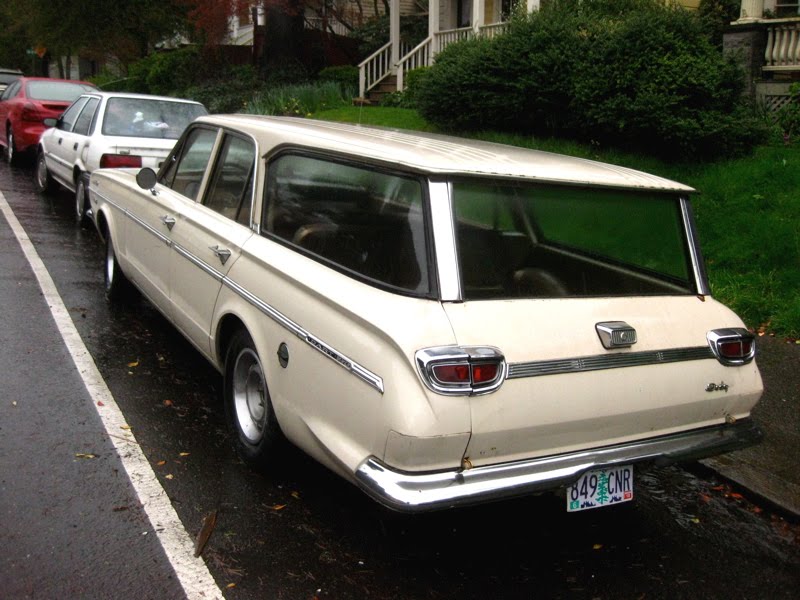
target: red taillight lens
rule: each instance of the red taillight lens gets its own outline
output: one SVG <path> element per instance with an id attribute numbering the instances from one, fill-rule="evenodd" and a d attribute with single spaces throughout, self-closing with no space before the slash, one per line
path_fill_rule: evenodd
<path id="1" fill-rule="evenodd" d="M 475 395 L 491 393 L 502 385 L 506 372 L 505 358 L 497 348 L 473 346 L 443 346 L 419 350 L 415 356 L 419 372 L 428 388 L 438 393 L 448 395 Z"/>
<path id="2" fill-rule="evenodd" d="M 42 116 L 36 105 L 30 103 L 26 103 L 23 108 L 21 114 L 21 120 L 29 122 L 38 122 L 43 120 Z"/>
<path id="3" fill-rule="evenodd" d="M 750 353 L 752 346 L 752 340 L 735 340 L 733 341 L 725 341 L 719 344 L 719 350 L 721 355 L 726 358 L 737 359 L 743 358 Z"/>
<path id="4" fill-rule="evenodd" d="M 457 383 L 459 384 L 470 383 L 470 367 L 466 364 L 460 364 L 458 365 L 435 365 L 433 368 L 433 373 L 437 380 L 443 383 Z"/>
<path id="5" fill-rule="evenodd" d="M 496 363 L 488 363 L 484 364 L 477 364 L 472 367 L 472 380 L 473 384 L 484 384 L 495 380 L 499 371 L 500 365 Z"/>
<path id="6" fill-rule="evenodd" d="M 100 161 L 100 168 L 140 168 L 142 165 L 142 160 L 141 156 L 133 155 L 111 154 L 102 154 Z"/>
<path id="7" fill-rule="evenodd" d="M 707 336 L 710 346 L 714 354 L 720 362 L 728 366 L 733 366 L 742 365 L 750 362 L 753 358 L 755 354 L 755 340 L 753 334 L 742 328 L 730 328 L 726 329 L 719 329 L 710 331 Z"/>

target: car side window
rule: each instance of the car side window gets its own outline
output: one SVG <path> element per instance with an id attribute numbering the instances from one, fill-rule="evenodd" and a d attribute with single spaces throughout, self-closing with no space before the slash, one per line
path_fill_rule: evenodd
<path id="1" fill-rule="evenodd" d="M 65 111 L 59 121 L 58 128 L 65 131 L 72 131 L 73 126 L 81 111 L 88 101 L 88 98 L 83 97 L 77 100 Z"/>
<path id="2" fill-rule="evenodd" d="M 193 200 L 197 200 L 198 195 L 214 146 L 218 134 L 217 130 L 204 127 L 195 127 L 187 136 L 182 145 L 182 151 L 163 173 L 160 178 L 160 183 Z"/>
<path id="3" fill-rule="evenodd" d="M 13 97 L 17 94 L 21 87 L 21 84 L 18 80 L 9 86 L 0 97 L 0 100 L 6 100 Z"/>
<path id="4" fill-rule="evenodd" d="M 387 173 L 367 167 L 350 165 L 330 160 L 298 155 L 282 155 L 269 164 L 262 231 L 336 267 L 361 275 L 370 280 L 420 295 L 429 295 L 431 290 L 422 183 L 415 177 Z"/>
<path id="5" fill-rule="evenodd" d="M 82 110 L 73 127 L 73 132 L 81 135 L 88 136 L 91 123 L 93 119 L 99 103 L 99 99 L 95 98 L 90 98 L 86 103 L 84 109 Z"/>
<path id="6" fill-rule="evenodd" d="M 205 205 L 229 218 L 249 226 L 252 197 L 253 177 L 256 156 L 255 147 L 252 141 L 232 135 L 227 135 L 222 145 L 221 152 L 216 164 L 205 200 Z"/>

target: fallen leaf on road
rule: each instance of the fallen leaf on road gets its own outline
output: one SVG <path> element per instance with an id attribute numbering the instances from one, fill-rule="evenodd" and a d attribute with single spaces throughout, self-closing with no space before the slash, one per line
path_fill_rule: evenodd
<path id="1" fill-rule="evenodd" d="M 181 452 L 180 451 L 179 456 L 184 457 L 188 456 L 191 454 L 188 452 Z"/>
<path id="2" fill-rule="evenodd" d="M 97 403 L 97 407 L 98 406 L 102 407 L 106 405 L 101 401 L 98 401 Z"/>
<path id="3" fill-rule="evenodd" d="M 743 499 L 743 497 L 741 494 L 733 492 L 732 492 L 728 495 L 732 498 L 739 500 L 739 499 Z"/>
<path id="4" fill-rule="evenodd" d="M 129 507 L 127 506 L 119 506 L 112 508 L 113 513 L 114 512 L 120 512 L 129 510 Z"/>
<path id="5" fill-rule="evenodd" d="M 161 461 L 156 462 L 157 466 L 162 466 L 166 464 L 166 462 L 165 460 L 161 460 Z"/>
<path id="6" fill-rule="evenodd" d="M 124 425 L 120 426 L 121 429 L 126 430 L 130 430 L 131 428 L 131 426 L 126 424 L 127 425 Z"/>
<path id="7" fill-rule="evenodd" d="M 696 517 L 692 518 L 689 520 L 693 523 L 698 524 L 700 523 L 700 519 Z"/>
<path id="8" fill-rule="evenodd" d="M 91 453 L 76 453 L 75 456 L 76 458 L 85 459 L 93 459 L 98 457 L 98 455 Z"/>
<path id="9" fill-rule="evenodd" d="M 164 476 L 166 479 L 171 480 L 174 478 L 173 474 L 168 474 Z"/>
<path id="10" fill-rule="evenodd" d="M 12 401 L 12 406 L 16 407 L 17 406 L 17 402 L 16 401 Z"/>
<path id="11" fill-rule="evenodd" d="M 127 367 L 131 368 L 139 366 L 139 359 L 136 360 L 127 364 Z"/>
<path id="12" fill-rule="evenodd" d="M 198 534 L 196 539 L 194 556 L 199 557 L 215 528 L 217 517 L 217 511 L 215 510 L 206 516 L 200 531 Z"/>
<path id="13" fill-rule="evenodd" d="M 231 589 L 236 587 L 236 583 L 230 583 L 226 585 L 226 589 Z"/>
<path id="14" fill-rule="evenodd" d="M 593 550 L 599 550 L 603 548 L 603 545 L 601 544 L 594 544 L 593 546 Z"/>
<path id="15" fill-rule="evenodd" d="M 173 404 L 173 402 L 171 400 L 167 399 L 168 400 L 164 400 L 163 403 L 166 406 L 172 406 Z"/>
<path id="16" fill-rule="evenodd" d="M 294 498 L 299 500 L 300 499 L 300 495 L 299 492 L 295 491 L 293 491 L 292 493 L 291 491 L 291 496 Z"/>
<path id="17" fill-rule="evenodd" d="M 273 510 L 277 511 L 281 510 L 287 506 L 284 504 L 278 504 L 280 505 L 276 505 L 269 507 Z"/>

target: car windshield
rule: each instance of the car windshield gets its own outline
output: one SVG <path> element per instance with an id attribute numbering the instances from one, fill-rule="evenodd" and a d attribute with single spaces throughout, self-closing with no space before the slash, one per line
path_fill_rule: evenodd
<path id="1" fill-rule="evenodd" d="M 453 181 L 453 193 L 459 262 L 464 298 L 471 299 L 529 297 L 569 297 L 696 294 L 691 258 L 684 230 L 680 199 L 678 194 L 488 182 L 484 180 Z"/>
<path id="2" fill-rule="evenodd" d="M 71 102 L 87 91 L 93 91 L 93 87 L 85 84 L 65 82 L 41 81 L 32 81 L 27 84 L 27 97 L 31 99 L 48 101 Z"/>
<path id="3" fill-rule="evenodd" d="M 172 101 L 142 98 L 110 98 L 107 103 L 102 129 L 104 135 L 115 136 L 178 139 L 186 127 L 196 118 L 207 114 L 205 108 L 197 103 Z"/>

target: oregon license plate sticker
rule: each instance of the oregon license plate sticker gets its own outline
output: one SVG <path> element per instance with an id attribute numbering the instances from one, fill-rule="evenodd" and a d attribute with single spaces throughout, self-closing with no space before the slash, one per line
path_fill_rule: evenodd
<path id="1" fill-rule="evenodd" d="M 567 488 L 567 512 L 573 512 L 608 506 L 633 500 L 633 466 L 619 466 L 611 468 L 595 470 L 584 473 L 576 483 Z"/>

